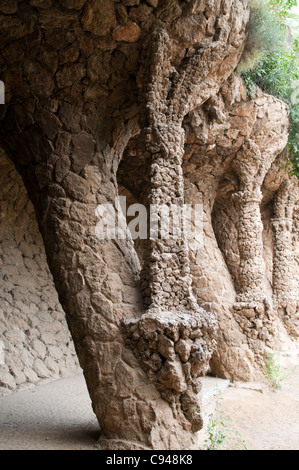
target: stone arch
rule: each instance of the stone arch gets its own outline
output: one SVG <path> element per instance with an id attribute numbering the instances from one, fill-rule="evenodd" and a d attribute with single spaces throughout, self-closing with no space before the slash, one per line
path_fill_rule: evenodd
<path id="1" fill-rule="evenodd" d="M 46 379 L 55 379 L 76 373 L 79 369 L 78 362 L 72 340 L 67 325 L 47 263 L 44 246 L 38 227 L 32 203 L 29 199 L 21 178 L 14 166 L 2 150 L 0 150 L 0 285 L 0 323 L 1 327 L 0 356 L 0 396 L 16 390 L 21 390 L 29 387 Z"/>

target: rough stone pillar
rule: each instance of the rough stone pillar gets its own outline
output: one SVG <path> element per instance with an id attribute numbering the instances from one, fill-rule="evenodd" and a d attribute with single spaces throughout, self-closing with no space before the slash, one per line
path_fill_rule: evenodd
<path id="1" fill-rule="evenodd" d="M 262 284 L 265 270 L 265 265 L 263 257 L 263 250 L 262 237 L 263 227 L 260 212 L 260 205 L 262 198 L 262 194 L 259 188 L 254 191 L 247 190 L 236 193 L 235 196 L 239 210 L 239 219 L 237 227 L 238 233 L 238 243 L 240 258 L 238 285 L 238 299 L 240 302 L 263 301 L 264 297 Z"/>
<path id="2" fill-rule="evenodd" d="M 218 16 L 217 23 L 219 28 L 216 41 L 210 36 L 201 44 L 190 41 L 187 31 L 192 30 L 191 24 L 187 26 L 184 41 L 188 48 L 181 63 L 176 66 L 173 54 L 174 41 L 171 35 L 176 29 L 165 29 L 157 22 L 153 29 L 150 42 L 145 44 L 143 58 L 139 76 L 143 106 L 143 151 L 149 162 L 150 169 L 148 198 L 147 205 L 182 208 L 184 201 L 184 184 L 181 166 L 184 152 L 184 133 L 182 127 L 183 119 L 191 110 L 200 105 L 219 90 L 222 83 L 231 73 L 243 50 L 240 40 L 244 33 L 242 22 L 231 22 L 231 15 L 239 12 L 247 18 L 247 2 L 223 2 L 212 6 Z M 183 215 L 182 225 L 183 233 L 178 239 L 151 239 L 144 260 L 142 287 L 147 310 L 140 319 L 124 320 L 124 329 L 127 341 L 163 397 L 171 403 L 174 410 L 182 410 L 195 432 L 203 423 L 194 409 L 199 408 L 198 393 L 200 385 L 197 378 L 206 372 L 215 345 L 216 317 L 199 307 L 192 293 L 187 240 L 184 232 L 185 224 Z M 235 36 L 233 43 L 234 52 L 227 42 L 231 36 Z M 162 217 L 158 214 L 157 223 L 162 222 Z M 200 6 L 195 4 L 193 12 Z M 211 11 L 205 17 L 210 18 Z"/>
<path id="3" fill-rule="evenodd" d="M 261 185 L 274 157 L 270 154 L 262 154 L 257 146 L 252 140 L 248 140 L 242 147 L 232 164 L 240 182 L 240 190 L 234 196 L 239 210 L 238 237 L 238 244 L 240 259 L 237 292 L 237 302 L 235 306 L 236 318 L 241 325 L 244 331 L 250 334 L 254 327 L 257 331 L 257 337 L 264 341 L 271 340 L 269 332 L 271 321 L 269 314 L 271 309 L 271 299 L 267 299 L 264 290 L 263 282 L 265 273 L 265 265 L 263 257 L 263 240 L 262 236 L 263 228 L 261 217 L 260 206 L 262 198 Z"/>
<path id="4" fill-rule="evenodd" d="M 296 292 L 297 286 L 295 270 L 293 235 L 293 212 L 295 203 L 298 197 L 298 182 L 296 177 L 291 179 L 287 178 L 282 184 L 276 194 L 274 205 L 274 215 L 272 222 L 274 241 L 273 276 L 273 290 L 275 306 L 291 335 L 299 336 L 299 333 L 290 320 L 295 315 L 298 308 L 298 295 Z"/>
<path id="5" fill-rule="evenodd" d="M 299 265 L 299 206 L 298 201 L 297 199 L 295 206 L 294 204 L 293 219 L 293 230 L 294 256 L 295 268 L 295 272 L 298 273 Z M 299 288 L 299 276 L 296 275 L 296 282 L 295 280 L 296 288 L 296 292 L 298 292 Z"/>
<path id="6" fill-rule="evenodd" d="M 192 293 L 187 240 L 185 230 L 184 197 L 184 184 L 182 168 L 182 160 L 184 152 L 184 132 L 182 128 L 183 114 L 178 111 L 182 103 L 177 96 L 174 101 L 177 106 L 169 107 L 166 102 L 167 92 L 163 87 L 165 81 L 169 80 L 170 59 L 169 50 L 169 36 L 163 31 L 159 30 L 153 35 L 154 41 L 150 84 L 145 107 L 147 111 L 149 125 L 145 132 L 145 151 L 150 161 L 150 176 L 147 205 L 150 216 L 149 223 L 154 221 L 158 230 L 154 236 L 150 229 L 145 257 L 141 286 L 147 311 L 140 319 L 125 319 L 124 326 L 127 342 L 141 361 L 142 365 L 164 398 L 170 402 L 175 413 L 181 410 L 191 423 L 193 432 L 202 428 L 202 420 L 197 410 L 200 405 L 198 393 L 201 388 L 197 378 L 205 373 L 214 345 L 212 334 L 216 326 L 215 318 L 199 307 Z M 171 223 L 164 234 L 162 226 L 165 222 Z M 177 229 L 179 233 L 173 233 L 173 221 Z"/>
<path id="7" fill-rule="evenodd" d="M 253 141 L 249 140 L 244 145 L 233 162 L 233 167 L 239 177 L 240 183 L 240 191 L 234 194 L 234 199 L 239 210 L 238 237 L 238 244 L 240 256 L 240 261 L 238 281 L 238 301 L 243 302 L 262 301 L 264 297 L 262 283 L 265 270 L 265 266 L 263 258 L 263 247 L 262 236 L 263 226 L 261 218 L 260 206 L 262 198 L 261 185 L 266 171 L 261 171 L 260 167 L 263 157 L 258 147 Z"/>
<path id="8" fill-rule="evenodd" d="M 97 209 L 100 204 L 115 204 L 115 198 L 118 194 L 116 172 L 124 147 L 134 132 L 134 124 L 130 121 L 114 129 L 118 141 L 110 150 L 107 143 L 104 153 L 99 136 L 98 114 L 93 106 L 79 107 L 63 101 L 45 100 L 36 100 L 35 108 L 28 112 L 18 107 L 8 107 L 7 114 L 9 118 L 5 123 L 3 144 L 22 175 L 28 192 L 33 202 L 46 250 L 49 266 L 52 273 L 61 304 L 65 312 L 80 364 L 83 370 L 93 407 L 101 428 L 101 439 L 100 444 L 103 449 L 141 449 L 148 448 L 173 449 L 190 448 L 194 441 L 191 425 L 181 410 L 174 410 L 161 396 L 130 350 L 126 347 L 121 326 L 123 319 L 138 317 L 143 311 L 142 300 L 136 278 L 138 267 L 134 263 L 136 256 L 131 243 L 116 239 L 100 239 L 96 232 L 98 222 Z M 198 410 L 193 407 L 190 412 L 201 420 Z M 30 118 L 31 127 L 25 120 Z"/>

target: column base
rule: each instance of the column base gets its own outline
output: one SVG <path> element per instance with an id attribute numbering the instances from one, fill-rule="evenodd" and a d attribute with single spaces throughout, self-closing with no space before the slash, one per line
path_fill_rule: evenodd
<path id="1" fill-rule="evenodd" d="M 275 334 L 273 322 L 273 316 L 272 314 L 273 310 L 272 301 L 266 298 L 259 300 L 251 301 L 239 300 L 234 305 L 234 317 L 242 329 L 244 333 L 250 341 L 260 340 L 267 344 L 271 342 Z"/>
<path id="2" fill-rule="evenodd" d="M 299 302 L 297 298 L 293 298 L 289 296 L 280 297 L 275 299 L 275 307 L 279 317 L 282 321 L 289 335 L 294 338 L 299 338 Z"/>
<path id="3" fill-rule="evenodd" d="M 144 445 L 140 443 L 127 440 L 119 439 L 114 439 L 100 438 L 97 447 L 101 450 L 152 450 L 151 448 Z"/>
<path id="4" fill-rule="evenodd" d="M 185 311 L 180 312 L 176 311 L 171 312 L 156 308 L 147 312 L 139 319 L 124 319 L 122 324 L 127 346 L 131 348 L 138 359 L 143 369 L 159 391 L 162 397 L 171 404 L 174 414 L 178 415 L 182 413 L 190 424 L 193 432 L 200 430 L 203 424 L 200 414 L 200 403 L 198 394 L 202 388 L 198 378 L 207 372 L 211 356 L 216 345 L 214 340 L 210 336 L 216 323 L 211 315 L 211 325 L 206 312 L 200 308 L 198 312 Z"/>

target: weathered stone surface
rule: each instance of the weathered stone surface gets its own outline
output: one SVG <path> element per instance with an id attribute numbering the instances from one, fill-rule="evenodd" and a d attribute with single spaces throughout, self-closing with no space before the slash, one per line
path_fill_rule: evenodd
<path id="1" fill-rule="evenodd" d="M 71 197 L 80 201 L 84 201 L 85 197 L 88 193 L 88 183 L 83 178 L 76 174 L 72 172 L 69 172 L 63 181 L 63 186 L 68 193 L 69 193 Z"/>
<path id="2" fill-rule="evenodd" d="M 159 7 L 157 11 L 157 15 L 161 20 L 168 21 L 172 21 L 176 19 L 181 15 L 182 11 L 178 0 L 163 0 L 163 1 L 159 3 Z"/>
<path id="3" fill-rule="evenodd" d="M 40 25 L 44 28 L 49 30 L 55 25 L 56 30 L 65 28 L 69 27 L 71 28 L 78 24 L 78 18 L 76 13 L 71 10 L 67 10 L 63 9 L 56 1 L 50 8 L 41 8 L 39 14 L 38 20 Z"/>
<path id="4" fill-rule="evenodd" d="M 41 8 L 48 8 L 53 5 L 53 0 L 29 0 L 30 5 L 34 7 Z"/>
<path id="5" fill-rule="evenodd" d="M 80 112 L 79 112 L 77 107 L 66 102 L 64 102 L 60 107 L 59 113 L 59 117 L 62 122 L 68 130 L 74 133 L 79 133 L 81 129 L 81 117 Z M 58 134 L 58 140 L 61 136 L 61 134 Z"/>
<path id="6" fill-rule="evenodd" d="M 81 22 L 84 29 L 85 30 L 90 32 L 97 36 L 103 36 L 110 32 L 111 28 L 116 27 L 116 21 L 115 12 L 113 4 L 111 0 L 93 0 L 88 2 L 86 6 L 82 17 L 81 18 Z"/>
<path id="7" fill-rule="evenodd" d="M 197 378 L 203 374 L 211 353 L 206 346 L 201 330 L 204 322 L 207 332 L 211 333 L 215 326 L 204 316 L 204 312 L 187 312 L 168 312 L 160 310 L 151 310 L 142 316 L 140 320 L 125 320 L 123 326 L 128 344 L 133 350 L 136 356 L 140 360 L 145 371 L 151 376 L 155 373 L 156 377 L 155 381 L 164 398 L 169 401 L 176 400 L 182 407 L 182 396 L 187 392 L 193 394 L 197 388 Z M 198 421 L 196 417 L 187 407 L 187 403 L 185 400 L 182 410 L 188 420 L 192 419 L 191 425 L 195 428 Z"/>
<path id="8" fill-rule="evenodd" d="M 72 85 L 81 80 L 86 74 L 86 70 L 83 64 L 77 63 L 75 64 L 67 64 L 60 70 L 56 73 L 56 77 L 57 83 L 59 88 L 64 88 Z"/>
<path id="9" fill-rule="evenodd" d="M 145 21 L 148 16 L 152 11 L 152 7 L 151 9 L 148 5 L 143 4 L 135 8 L 131 8 L 129 14 L 130 18 L 135 21 L 137 22 L 141 22 Z"/>
<path id="10" fill-rule="evenodd" d="M 81 132 L 81 133 L 77 135 L 73 138 L 71 146 L 72 148 L 71 161 L 72 159 L 72 167 L 76 173 L 83 168 L 90 162 L 92 158 L 94 153 L 95 143 L 91 135 L 85 132 Z"/>
<path id="11" fill-rule="evenodd" d="M 188 17 L 181 17 L 175 22 L 171 28 L 171 31 L 174 37 L 178 39 L 185 47 L 190 47 L 192 44 L 201 42 L 205 38 L 206 32 L 206 20 L 204 15 L 195 15 L 190 18 Z"/>
<path id="12" fill-rule="evenodd" d="M 1 216 L 0 261 L 0 284 L 1 288 L 0 301 L 0 328 L 1 332 L 0 353 L 0 372 L 1 394 L 5 395 L 9 391 L 16 390 L 23 386 L 38 382 L 46 378 L 57 378 L 73 374 L 79 368 L 74 348 L 65 319 L 65 315 L 61 308 L 48 267 L 42 241 L 38 229 L 32 205 L 29 200 L 22 182 L 14 167 L 1 151 L 0 158 L 0 178 L 1 182 L 0 205 Z M 56 352 L 54 365 L 50 367 L 46 360 Z M 42 167 L 40 176 L 45 179 L 46 172 Z M 68 363 L 68 367 L 63 366 L 66 359 Z"/>
<path id="13" fill-rule="evenodd" d="M 32 31 L 29 24 L 23 23 L 20 19 L 16 17 L 12 17 L 1 15 L 0 18 L 0 25 L 2 33 L 1 44 L 5 41 L 10 41 L 24 37 L 24 36 Z"/>
<path id="14" fill-rule="evenodd" d="M 121 26 L 117 28 L 113 31 L 113 38 L 117 41 L 131 42 L 135 42 L 139 40 L 141 34 L 141 30 L 137 24 L 133 22 L 128 22 L 125 26 Z"/>

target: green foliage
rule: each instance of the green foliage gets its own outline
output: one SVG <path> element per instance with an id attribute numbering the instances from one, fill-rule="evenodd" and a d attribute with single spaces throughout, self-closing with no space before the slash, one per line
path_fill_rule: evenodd
<path id="1" fill-rule="evenodd" d="M 269 2 L 270 6 L 275 12 L 278 17 L 286 19 L 289 15 L 289 13 L 292 7 L 297 6 L 297 0 L 270 0 Z"/>
<path id="2" fill-rule="evenodd" d="M 249 93 L 255 85 L 259 86 L 262 90 L 283 100 L 290 106 L 290 129 L 288 145 L 291 163 L 291 172 L 299 177 L 299 144 L 298 140 L 299 134 L 299 37 L 295 35 L 299 28 L 298 15 L 290 13 L 290 9 L 297 4 L 297 0 L 271 0 L 264 2 L 260 0 L 253 0 L 251 7 L 251 15 L 248 33 L 248 41 L 239 67 L 239 71 L 247 86 Z M 289 17 L 293 19 L 292 28 L 288 24 Z"/>
<path id="3" fill-rule="evenodd" d="M 273 13 L 268 3 L 261 0 L 251 0 L 250 8 L 251 6 L 250 20 L 248 26 L 248 37 L 243 56 L 239 65 L 239 71 L 244 71 L 251 70 L 259 64 L 269 53 L 274 54 L 277 49 L 283 47 L 284 37 L 284 26 Z"/>
<path id="4" fill-rule="evenodd" d="M 272 352 L 267 354 L 266 366 L 267 374 L 266 374 L 268 381 L 270 385 L 273 389 L 277 389 L 281 388 L 281 383 L 287 378 L 289 374 L 286 373 L 281 370 L 280 361 L 279 356 L 277 352 Z"/>
<path id="5" fill-rule="evenodd" d="M 231 425 L 232 420 L 231 416 L 225 414 L 221 407 L 221 402 L 223 399 L 221 395 L 221 391 L 219 389 L 214 395 L 216 402 L 215 409 L 214 413 L 209 414 L 209 419 L 207 429 L 207 434 L 208 436 L 204 444 L 204 448 L 207 450 L 247 450 L 245 443 L 246 442 L 242 440 L 238 431 L 233 429 Z"/>

